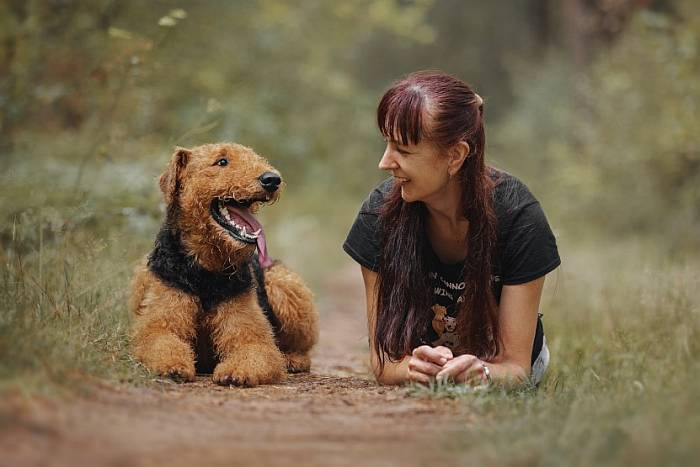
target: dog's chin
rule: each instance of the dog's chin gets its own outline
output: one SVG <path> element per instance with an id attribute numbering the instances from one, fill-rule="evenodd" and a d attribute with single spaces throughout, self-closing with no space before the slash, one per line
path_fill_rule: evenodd
<path id="1" fill-rule="evenodd" d="M 251 257 L 256 251 L 257 245 L 233 239 L 230 235 L 226 234 L 221 236 L 222 240 L 220 246 L 220 250 L 223 255 L 227 257 L 228 262 L 232 264 L 236 264 L 249 261 Z"/>

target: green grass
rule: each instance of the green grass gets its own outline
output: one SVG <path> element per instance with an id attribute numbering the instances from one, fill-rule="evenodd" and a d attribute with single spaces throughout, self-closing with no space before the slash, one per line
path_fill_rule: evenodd
<path id="1" fill-rule="evenodd" d="M 452 397 L 464 402 L 463 411 L 479 415 L 477 423 L 471 416 L 449 444 L 466 465 L 693 465 L 700 456 L 697 437 L 700 432 L 700 334 L 700 269 L 697 257 L 675 262 L 654 257 L 654 244 L 642 240 L 613 243 L 599 242 L 593 245 L 562 246 L 563 268 L 551 278 L 544 297 L 545 327 L 553 359 L 545 379 L 538 390 L 494 388 L 488 391 L 470 391 L 447 384 L 411 392 L 417 397 Z"/>
<path id="2" fill-rule="evenodd" d="M 0 177 L 2 200 L 0 204 L 0 258 L 2 265 L 0 276 L 0 391 L 15 387 L 27 392 L 50 393 L 81 385 L 81 381 L 94 377 L 131 381 L 139 381 L 145 373 L 131 358 L 128 351 L 129 323 L 126 307 L 127 287 L 132 268 L 139 257 L 150 248 L 160 213 L 154 179 L 147 163 L 139 164 L 102 162 L 99 169 L 87 163 L 83 183 L 77 187 L 75 182 L 80 162 L 66 154 L 71 148 L 59 139 L 51 150 L 40 154 L 27 153 L 6 157 L 6 170 Z"/>
<path id="3" fill-rule="evenodd" d="M 72 220 L 62 218 L 61 211 L 37 209 L 23 212 L 14 217 L 2 232 L 2 254 L 3 266 L 0 278 L 0 298 L 2 309 L 0 321 L 0 387 L 20 386 L 27 390 L 50 391 L 64 385 L 77 383 L 86 375 L 122 379 L 136 379 L 140 371 L 128 355 L 128 322 L 125 305 L 128 277 L 133 263 L 126 258 L 133 257 L 131 242 L 120 229 L 102 237 L 90 232 L 92 222 L 100 222 L 91 216 L 71 224 Z"/>

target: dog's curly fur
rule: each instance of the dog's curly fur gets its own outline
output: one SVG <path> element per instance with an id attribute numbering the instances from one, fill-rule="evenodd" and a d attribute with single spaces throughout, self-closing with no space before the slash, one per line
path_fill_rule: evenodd
<path id="1" fill-rule="evenodd" d="M 177 149 L 159 182 L 167 205 L 166 219 L 157 237 L 155 248 L 144 262 L 137 267 L 132 283 L 129 307 L 133 317 L 133 349 L 135 357 L 154 372 L 179 380 L 193 381 L 196 372 L 213 373 L 213 379 L 217 384 L 251 386 L 285 380 L 287 372 L 310 371 L 309 352 L 318 339 L 318 317 L 310 291 L 299 276 L 277 261 L 268 267 L 259 263 L 255 241 L 246 241 L 223 226 L 214 216 L 220 199 L 232 203 L 238 208 L 255 212 L 262 203 L 277 201 L 279 190 L 264 185 L 260 178 L 264 174 L 279 175 L 270 164 L 251 149 L 237 144 L 209 144 L 190 149 Z"/>

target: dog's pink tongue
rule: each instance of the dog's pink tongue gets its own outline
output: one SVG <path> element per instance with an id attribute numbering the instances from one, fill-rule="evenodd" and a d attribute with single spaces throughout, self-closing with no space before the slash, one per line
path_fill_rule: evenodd
<path id="1" fill-rule="evenodd" d="M 260 264 L 263 269 L 270 267 L 274 263 L 267 253 L 265 235 L 263 230 L 261 230 L 259 235 L 257 239 L 257 246 Z"/>
<path id="2" fill-rule="evenodd" d="M 247 229 L 248 233 L 256 232 L 258 229 L 262 229 L 260 222 L 253 216 L 247 208 L 241 208 L 237 207 L 227 206 L 230 215 L 236 218 L 239 224 L 243 223 Z"/>
<path id="3" fill-rule="evenodd" d="M 272 265 L 272 261 L 268 256 L 264 231 L 260 223 L 248 209 L 229 206 L 228 209 L 230 214 L 233 215 L 245 223 L 249 233 L 260 231 L 257 238 L 257 248 L 259 257 L 259 261 L 262 268 L 266 268 Z"/>

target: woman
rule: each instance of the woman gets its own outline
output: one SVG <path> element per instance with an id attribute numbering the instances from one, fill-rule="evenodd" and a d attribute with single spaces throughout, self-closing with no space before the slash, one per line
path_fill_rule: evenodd
<path id="1" fill-rule="evenodd" d="M 498 382 L 539 382 L 550 359 L 538 311 L 545 275 L 560 265 L 555 239 L 539 204 L 524 184 L 512 176 L 484 164 L 485 137 L 482 99 L 463 82 L 441 72 L 417 72 L 394 84 L 384 95 L 378 107 L 378 127 L 388 143 L 378 167 L 393 176 L 375 188 L 364 202 L 343 246 L 346 252 L 361 265 L 366 291 L 368 324 L 372 369 L 381 384 L 422 383 L 444 379 L 471 384 Z"/>

